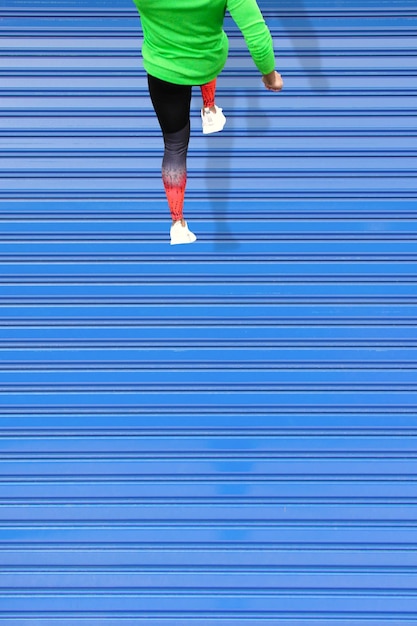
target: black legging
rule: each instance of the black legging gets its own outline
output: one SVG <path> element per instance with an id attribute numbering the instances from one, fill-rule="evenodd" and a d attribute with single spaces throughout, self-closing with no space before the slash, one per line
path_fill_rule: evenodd
<path id="1" fill-rule="evenodd" d="M 162 165 L 162 177 L 172 217 L 174 221 L 182 219 L 184 196 L 187 176 L 186 165 L 187 154 L 190 135 L 190 108 L 192 87 L 188 85 L 179 85 L 164 81 L 155 77 L 148 75 L 149 92 L 163 135 L 165 149 Z M 204 107 L 214 106 L 216 79 L 212 79 L 209 83 L 200 86 Z"/>
<path id="2" fill-rule="evenodd" d="M 163 135 L 165 149 L 162 164 L 162 178 L 173 222 L 183 218 L 183 207 L 187 173 L 186 161 L 190 136 L 190 104 L 192 87 L 169 83 L 148 75 L 148 82 L 150 95 Z"/>
<path id="3" fill-rule="evenodd" d="M 192 86 L 188 85 L 178 85 L 164 81 L 152 76 L 148 75 L 148 84 L 151 100 L 156 114 L 163 133 L 175 133 L 181 130 L 188 124 L 190 116 L 190 107 Z"/>

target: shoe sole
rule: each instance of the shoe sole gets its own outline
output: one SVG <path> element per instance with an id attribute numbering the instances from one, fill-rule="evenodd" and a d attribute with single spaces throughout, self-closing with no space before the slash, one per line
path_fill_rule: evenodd
<path id="1" fill-rule="evenodd" d="M 212 128 L 205 129 L 203 126 L 202 132 L 203 130 L 203 134 L 211 134 L 222 131 L 226 123 L 226 118 L 223 124 L 220 128 L 210 129 Z"/>
<path id="2" fill-rule="evenodd" d="M 197 239 L 197 237 L 194 238 L 194 239 L 183 241 L 170 241 L 171 245 L 176 245 L 187 244 L 194 243 Z"/>

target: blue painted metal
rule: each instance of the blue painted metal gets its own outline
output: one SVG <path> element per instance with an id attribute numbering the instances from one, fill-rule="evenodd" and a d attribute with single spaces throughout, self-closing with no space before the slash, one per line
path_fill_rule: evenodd
<path id="1" fill-rule="evenodd" d="M 162 141 L 148 98 L 140 58 L 140 25 L 133 2 L 47 0 L 38 4 L 1 0 L 0 17 L 0 626 L 122 625 L 290 626 L 402 626 L 417 623 L 416 543 L 417 377 L 416 47 L 417 11 L 414 0 L 395 3 L 312 0 L 280 4 L 267 0 L 260 3 L 273 34 L 286 89 L 279 95 L 264 92 L 240 34 L 227 22 L 232 54 L 219 80 L 218 97 L 229 121 L 221 136 L 202 137 L 199 126 L 199 94 L 194 92 L 186 216 L 199 238 L 193 247 L 168 246 L 169 217 L 159 175 Z"/>

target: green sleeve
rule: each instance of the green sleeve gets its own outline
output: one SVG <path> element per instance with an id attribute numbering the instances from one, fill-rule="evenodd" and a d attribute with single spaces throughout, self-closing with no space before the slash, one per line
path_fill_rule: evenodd
<path id="1" fill-rule="evenodd" d="M 258 6 L 256 0 L 227 0 L 227 7 L 233 19 L 242 33 L 255 64 L 262 74 L 267 74 L 271 72 L 275 69 L 275 62 L 272 37 Z"/>

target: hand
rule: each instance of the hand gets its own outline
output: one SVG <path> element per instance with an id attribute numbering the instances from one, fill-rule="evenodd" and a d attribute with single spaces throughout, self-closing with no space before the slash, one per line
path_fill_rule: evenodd
<path id="1" fill-rule="evenodd" d="M 283 80 L 280 74 L 274 70 L 274 71 L 268 74 L 262 76 L 262 80 L 266 88 L 267 89 L 276 92 L 280 91 L 283 87 Z"/>

